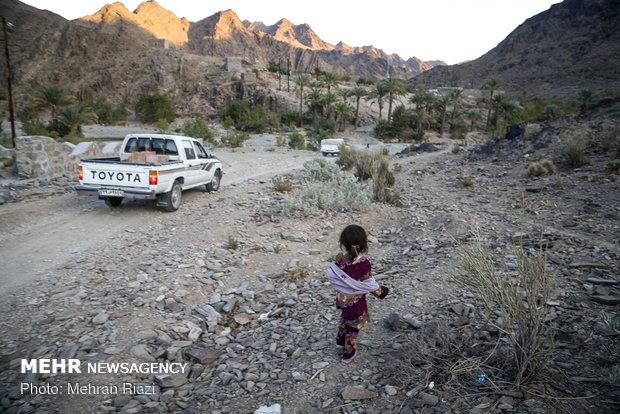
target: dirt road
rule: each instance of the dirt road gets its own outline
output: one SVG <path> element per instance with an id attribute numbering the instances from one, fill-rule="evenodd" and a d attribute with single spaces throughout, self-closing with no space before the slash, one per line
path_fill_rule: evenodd
<path id="1" fill-rule="evenodd" d="M 80 196 L 76 193 L 71 192 L 62 196 L 45 198 L 27 202 L 13 203 L 0 206 L 0 260 L 3 264 L 3 270 L 0 276 L 0 295 L 26 284 L 48 271 L 62 265 L 70 256 L 86 251 L 96 246 L 114 242 L 115 238 L 119 233 L 138 228 L 165 213 L 156 208 L 152 202 L 124 202 L 121 208 L 112 210 L 94 196 Z M 317 156 L 315 152 L 280 150 L 270 151 L 250 147 L 237 150 L 217 150 L 216 155 L 223 163 L 224 175 L 220 191 L 214 195 L 197 190 L 191 190 L 184 193 L 184 203 L 203 197 L 225 197 L 227 187 L 239 184 L 250 179 L 268 179 L 275 175 L 302 168 L 305 161 Z M 171 214 L 183 216 L 183 205 L 179 211 Z"/>

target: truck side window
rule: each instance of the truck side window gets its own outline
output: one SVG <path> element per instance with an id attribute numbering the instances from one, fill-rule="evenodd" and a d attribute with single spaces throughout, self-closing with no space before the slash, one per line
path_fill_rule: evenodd
<path id="1" fill-rule="evenodd" d="M 136 138 L 134 136 L 127 141 L 124 151 L 126 153 L 132 153 L 137 151 L 137 147 L 138 143 Z"/>
<path id="2" fill-rule="evenodd" d="M 194 142 L 194 144 L 196 151 L 198 155 L 198 158 L 203 159 L 207 159 L 208 157 L 207 153 L 199 142 Z"/>
<path id="3" fill-rule="evenodd" d="M 174 140 L 166 139 L 165 142 L 165 155 L 176 156 L 178 156 L 178 150 Z"/>
<path id="4" fill-rule="evenodd" d="M 164 139 L 160 138 L 154 138 L 152 141 L 152 150 L 158 155 L 160 155 L 164 154 Z"/>
<path id="5" fill-rule="evenodd" d="M 191 141 L 189 141 L 183 140 L 184 141 L 182 141 L 186 156 L 188 160 L 197 158 L 196 157 L 196 155 L 192 145 Z"/>

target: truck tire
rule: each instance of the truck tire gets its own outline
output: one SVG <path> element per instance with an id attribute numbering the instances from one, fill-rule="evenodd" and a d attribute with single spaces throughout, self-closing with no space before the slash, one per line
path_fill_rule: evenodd
<path id="1" fill-rule="evenodd" d="M 221 170 L 217 169 L 210 183 L 206 184 L 206 188 L 208 192 L 216 191 L 219 189 L 222 175 Z"/>
<path id="2" fill-rule="evenodd" d="M 111 208 L 117 207 L 121 205 L 123 198 L 124 197 L 106 197 L 104 200 L 106 205 Z"/>
<path id="3" fill-rule="evenodd" d="M 173 183 L 171 190 L 163 195 L 164 209 L 169 212 L 173 212 L 177 210 L 180 206 L 182 199 L 182 189 L 180 184 L 178 180 Z"/>

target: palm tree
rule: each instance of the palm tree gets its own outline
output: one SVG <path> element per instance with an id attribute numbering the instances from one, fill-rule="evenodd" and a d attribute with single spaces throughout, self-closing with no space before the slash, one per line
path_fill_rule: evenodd
<path id="1" fill-rule="evenodd" d="M 354 115 L 353 109 L 348 103 L 344 102 L 340 102 L 334 106 L 334 112 L 336 116 L 339 120 L 339 126 L 340 124 L 339 130 L 343 132 L 346 119 Z"/>
<path id="2" fill-rule="evenodd" d="M 303 127 L 303 90 L 305 86 L 309 86 L 311 82 L 311 78 L 306 74 L 300 74 L 294 81 L 296 84 L 300 89 L 300 102 L 299 107 L 300 123 L 300 127 Z"/>
<path id="3" fill-rule="evenodd" d="M 328 94 L 331 90 L 331 87 L 335 87 L 339 85 L 340 81 L 339 77 L 335 74 L 331 72 L 323 72 L 322 77 L 322 81 L 323 85 L 327 88 Z"/>
<path id="4" fill-rule="evenodd" d="M 440 126 L 440 135 L 443 136 L 444 130 L 444 126 L 446 118 L 448 107 L 451 103 L 451 99 L 449 95 L 445 95 L 436 100 L 435 106 L 440 116 L 441 123 Z"/>
<path id="5" fill-rule="evenodd" d="M 470 121 L 470 132 L 473 132 L 474 128 L 475 122 L 480 121 L 482 118 L 482 114 L 477 110 L 472 110 L 465 113 L 465 115 L 466 119 Z"/>
<path id="6" fill-rule="evenodd" d="M 450 132 L 454 132 L 453 131 L 456 125 L 462 121 L 463 117 L 463 113 L 460 111 L 455 107 L 453 107 L 453 109 L 446 113 L 447 117 L 450 127 Z"/>
<path id="7" fill-rule="evenodd" d="M 97 122 L 98 118 L 96 114 L 92 109 L 92 108 L 83 102 L 78 102 L 78 103 L 63 107 L 60 112 L 59 117 L 59 121 L 64 125 L 70 129 L 69 135 L 81 137 L 83 136 L 81 126 L 86 123 L 91 122 Z"/>
<path id="8" fill-rule="evenodd" d="M 37 106 L 49 109 L 51 114 L 53 127 L 55 131 L 58 131 L 58 108 L 71 104 L 75 101 L 75 97 L 66 93 L 64 89 L 57 85 L 52 85 L 43 88 L 34 95 L 32 99 Z"/>
<path id="9" fill-rule="evenodd" d="M 379 109 L 379 119 L 382 119 L 382 112 L 384 104 L 384 99 L 386 95 L 387 97 L 388 92 L 383 82 L 379 82 L 375 84 L 375 88 L 370 91 L 367 96 L 367 101 L 371 101 L 371 105 L 373 102 L 377 102 Z"/>
<path id="10" fill-rule="evenodd" d="M 337 95 L 331 92 L 327 92 L 329 93 L 324 94 L 322 98 L 323 98 L 322 101 L 326 109 L 326 118 L 328 121 L 331 115 L 331 109 L 333 104 L 337 102 Z"/>
<path id="11" fill-rule="evenodd" d="M 316 81 L 318 82 L 322 74 L 322 72 L 318 65 L 316 66 L 314 70 L 314 73 Z"/>
<path id="12" fill-rule="evenodd" d="M 319 108 L 322 108 L 323 104 L 323 95 L 320 89 L 316 87 L 312 87 L 310 91 L 306 96 L 308 104 L 312 109 L 313 113 L 313 123 L 316 127 L 317 119 L 317 113 Z"/>
<path id="13" fill-rule="evenodd" d="M 397 97 L 405 95 L 407 91 L 403 83 L 397 78 L 392 77 L 384 80 L 383 81 L 388 92 L 388 118 L 387 116 L 388 122 L 391 118 L 393 100 Z"/>
<path id="14" fill-rule="evenodd" d="M 416 130 L 423 129 L 427 126 L 428 120 L 428 115 L 424 108 L 419 107 L 421 108 L 417 108 L 411 112 L 412 119 L 415 121 L 415 128 Z"/>
<path id="15" fill-rule="evenodd" d="M 348 98 L 351 96 L 352 92 L 352 90 L 348 88 L 337 88 L 336 90 L 336 94 L 342 98 L 342 101 L 346 103 Z"/>
<path id="16" fill-rule="evenodd" d="M 355 118 L 355 122 L 354 124 L 356 130 L 358 127 L 359 113 L 359 109 L 360 99 L 368 94 L 368 93 L 365 88 L 364 88 L 360 86 L 355 86 L 351 91 L 352 96 L 355 96 L 356 100 Z"/>
<path id="17" fill-rule="evenodd" d="M 459 109 L 458 107 L 460 102 L 464 97 L 464 93 L 463 89 L 459 88 L 454 88 L 456 89 L 452 89 L 449 93 L 451 100 L 453 101 L 454 109 Z"/>
<path id="18" fill-rule="evenodd" d="M 511 104 L 504 94 L 498 94 L 492 99 L 491 103 L 494 110 L 494 117 L 496 123 L 499 119 L 500 113 L 506 111 Z"/>
<path id="19" fill-rule="evenodd" d="M 500 84 L 498 80 L 494 78 L 490 78 L 485 81 L 481 88 L 484 89 L 488 89 L 490 92 L 489 102 L 488 109 L 486 127 L 486 129 L 488 129 L 490 122 L 491 110 L 492 106 L 491 101 L 492 103 L 494 91 L 498 89 L 500 86 Z"/>

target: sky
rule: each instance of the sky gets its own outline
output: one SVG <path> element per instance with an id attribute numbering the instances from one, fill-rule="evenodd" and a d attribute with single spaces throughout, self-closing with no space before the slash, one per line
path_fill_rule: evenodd
<path id="1" fill-rule="evenodd" d="M 260 21 L 271 26 L 283 17 L 296 24 L 307 23 L 322 40 L 335 44 L 342 41 L 350 46 L 364 46 L 373 45 L 389 54 L 396 53 L 405 59 L 414 56 L 422 60 L 442 60 L 449 64 L 454 64 L 477 58 L 493 48 L 525 20 L 548 9 L 560 0 L 376 0 L 312 0 L 308 1 L 290 0 L 156 0 L 159 5 L 192 22 L 198 21 L 219 11 L 233 9 L 241 20 Z M 49 10 L 70 20 L 95 13 L 105 5 L 114 2 L 113 0 L 21 0 L 36 8 Z M 120 0 L 132 13 L 143 0 Z"/>

